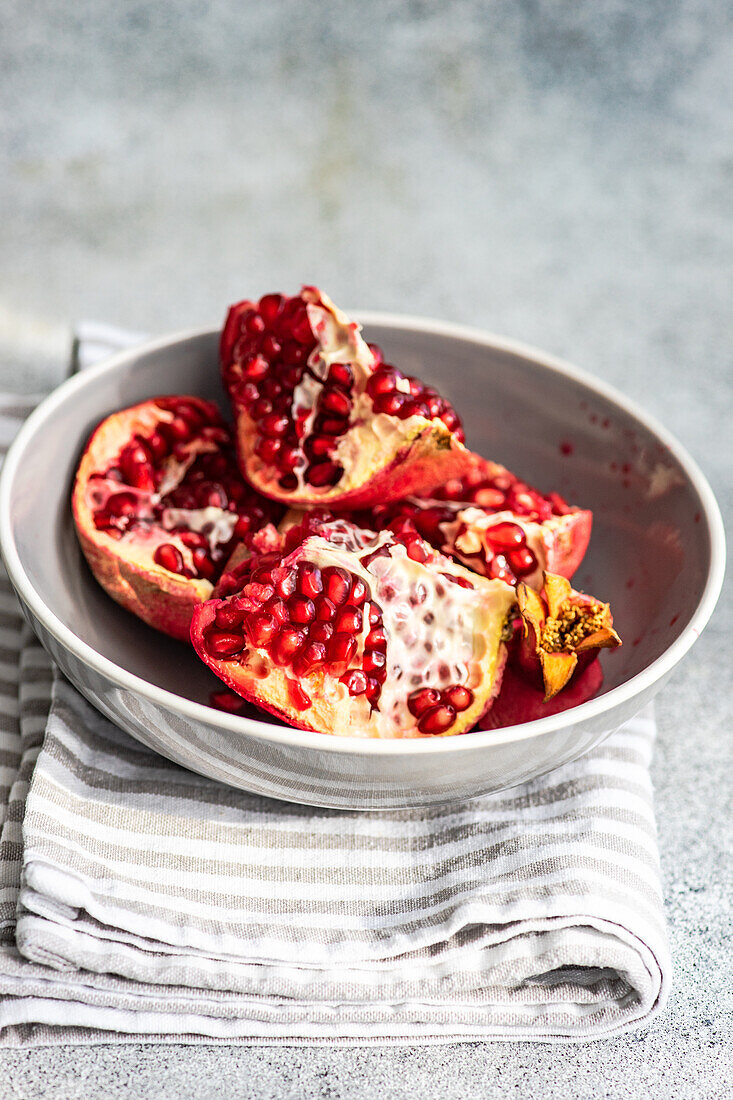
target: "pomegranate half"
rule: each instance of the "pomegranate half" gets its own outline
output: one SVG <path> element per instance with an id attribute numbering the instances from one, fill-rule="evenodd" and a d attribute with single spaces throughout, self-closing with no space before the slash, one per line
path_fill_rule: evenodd
<path id="1" fill-rule="evenodd" d="M 317 288 L 306 286 L 298 297 L 267 294 L 256 303 L 246 300 L 230 307 L 220 341 L 222 376 L 235 412 L 238 455 L 246 478 L 265 495 L 292 505 L 355 508 L 425 492 L 468 471 L 473 465 L 456 412 L 436 391 L 384 362 L 380 350 L 362 339 L 359 325 L 352 321 Z"/>
<path id="2" fill-rule="evenodd" d="M 236 541 L 246 539 L 270 520 L 277 520 L 280 509 L 244 483 L 237 467 L 230 433 L 214 405 L 191 395 L 154 398 L 107 417 L 92 434 L 78 468 L 72 499 L 73 514 L 81 547 L 97 580 L 118 603 L 150 625 L 177 638 L 189 640 L 191 614 L 195 606 L 210 597 L 215 583 Z"/>
<path id="3" fill-rule="evenodd" d="M 322 523 L 318 534 L 311 534 L 282 556 L 272 552 L 252 562 L 242 592 L 198 606 L 193 613 L 191 636 L 197 653 L 225 684 L 246 699 L 298 727 L 341 736 L 404 738 L 462 733 L 473 727 L 490 705 L 499 688 L 516 596 L 514 589 L 501 581 L 478 577 L 436 551 L 417 535 L 403 541 L 391 532 L 368 532 L 344 520 Z"/>

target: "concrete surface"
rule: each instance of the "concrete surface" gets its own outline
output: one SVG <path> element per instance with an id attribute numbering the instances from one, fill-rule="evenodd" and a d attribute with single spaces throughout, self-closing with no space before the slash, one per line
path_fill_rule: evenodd
<path id="1" fill-rule="evenodd" d="M 527 0 L 340 3 L 297 0 L 125 3 L 2 0 L 3 34 L 0 40 L 0 339 L 1 383 L 34 390 L 58 377 L 72 320 L 88 316 L 158 333 L 219 320 L 231 299 L 317 280 L 342 304 L 432 315 L 487 327 L 559 353 L 622 388 L 665 422 L 700 460 L 730 519 L 732 499 L 733 333 L 729 303 L 733 273 L 733 9 L 717 0 L 552 2 Z M 721 1097 L 733 1095 L 731 964 L 732 749 L 731 586 L 712 623 L 659 700 L 660 739 L 654 767 L 662 859 L 676 977 L 669 1010 L 647 1032 L 585 1047 L 482 1044 L 456 1047 L 363 1049 L 122 1047 L 1 1053 L 1 1097 L 437 1097 Z"/>

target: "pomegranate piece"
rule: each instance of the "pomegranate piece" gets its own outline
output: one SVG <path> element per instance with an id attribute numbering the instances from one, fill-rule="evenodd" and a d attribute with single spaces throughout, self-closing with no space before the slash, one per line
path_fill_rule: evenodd
<path id="1" fill-rule="evenodd" d="M 544 496 L 498 464 L 473 456 L 476 465 L 467 477 L 449 482 L 427 500 L 412 496 L 406 500 L 376 507 L 359 518 L 361 522 L 369 523 L 376 528 L 411 522 L 419 534 L 432 545 L 482 575 L 515 584 L 521 581 L 539 588 L 544 570 L 570 578 L 579 566 L 589 543 L 592 524 L 592 512 L 570 506 L 556 493 Z"/>
<path id="2" fill-rule="evenodd" d="M 239 461 L 246 478 L 265 495 L 284 502 L 305 505 L 322 503 L 343 508 L 361 507 L 427 491 L 449 479 L 459 478 L 472 468 L 472 457 L 463 444 L 463 431 L 455 410 L 432 388 L 384 363 L 380 350 L 364 343 L 358 327 L 317 288 L 305 286 L 299 296 L 265 295 L 258 303 L 245 300 L 230 308 L 221 337 L 220 348 L 223 380 L 234 407 Z"/>
<path id="3" fill-rule="evenodd" d="M 286 534 L 290 549 L 249 559 L 249 571 L 240 590 L 224 600 L 213 599 L 195 609 L 190 633 L 197 653 L 228 687 L 255 704 L 301 728 L 343 736 L 405 738 L 461 734 L 473 726 L 492 703 L 500 684 L 516 601 L 515 589 L 501 581 L 477 577 L 425 544 L 422 561 L 407 553 L 416 536 L 404 540 L 398 533 L 363 530 L 343 520 L 309 519 Z M 303 592 L 322 586 L 315 599 Z M 278 591 L 294 593 L 283 599 Z"/>
<path id="4" fill-rule="evenodd" d="M 89 439 L 78 469 L 71 503 L 81 547 L 97 580 L 116 601 L 150 625 L 183 640 L 188 640 L 193 607 L 211 597 L 214 585 L 234 547 L 241 539 L 247 544 L 269 521 L 277 521 L 282 510 L 244 483 L 236 463 L 231 436 L 214 404 L 192 396 L 157 397 L 107 417 Z"/>
<path id="5" fill-rule="evenodd" d="M 613 620 L 609 605 L 573 589 L 566 578 L 546 572 L 543 576 L 543 588 L 541 594 L 523 583 L 518 586 L 517 599 L 522 622 L 521 633 L 513 658 L 530 682 L 544 686 L 544 701 L 548 701 L 564 689 L 576 671 L 581 671 L 597 657 L 601 648 L 615 648 L 621 645 L 621 639 L 613 628 Z"/>

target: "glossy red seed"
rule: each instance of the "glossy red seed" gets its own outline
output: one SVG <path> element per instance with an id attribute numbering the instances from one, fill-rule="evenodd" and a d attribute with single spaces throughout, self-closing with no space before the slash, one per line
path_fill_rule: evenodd
<path id="1" fill-rule="evenodd" d="M 215 623 L 218 628 L 224 630 L 231 630 L 241 625 L 246 615 L 246 611 L 242 608 L 232 606 L 227 603 L 217 609 L 215 616 Z"/>
<path id="2" fill-rule="evenodd" d="M 161 432 L 157 430 L 145 441 L 154 461 L 159 461 L 167 454 L 169 447 L 168 442 Z"/>
<path id="3" fill-rule="evenodd" d="M 250 410 L 251 415 L 255 420 L 259 420 L 272 412 L 272 402 L 268 399 L 264 397 L 261 397 L 253 403 Z"/>
<path id="4" fill-rule="evenodd" d="M 243 595 L 256 602 L 256 603 L 265 604 L 274 596 L 274 589 L 272 585 L 253 580 L 244 586 L 243 591 Z"/>
<path id="5" fill-rule="evenodd" d="M 382 649 L 386 644 L 386 633 L 383 626 L 376 626 L 367 634 L 365 641 L 365 649 L 369 650 L 374 649 Z"/>
<path id="6" fill-rule="evenodd" d="M 290 619 L 288 610 L 284 601 L 280 597 L 275 597 L 267 602 L 264 609 L 276 620 L 279 626 L 283 626 L 289 623 Z"/>
<path id="7" fill-rule="evenodd" d="M 362 670 L 354 669 L 341 678 L 341 682 L 345 684 L 351 696 L 357 696 L 365 693 L 368 686 L 368 679 Z"/>
<path id="8" fill-rule="evenodd" d="M 183 531 L 178 535 L 183 545 L 191 549 L 195 549 L 199 548 L 204 549 L 208 549 L 208 544 L 204 536 L 197 532 L 189 531 Z"/>
<path id="9" fill-rule="evenodd" d="M 290 421 L 287 416 L 273 412 L 265 416 L 259 421 L 258 428 L 265 436 L 279 437 L 284 435 L 287 431 L 290 425 Z"/>
<path id="10" fill-rule="evenodd" d="M 270 363 L 280 355 L 282 348 L 281 344 L 273 334 L 267 334 L 262 341 L 261 347 L 263 355 Z"/>
<path id="11" fill-rule="evenodd" d="M 306 472 L 305 476 L 307 481 L 314 487 L 325 487 L 335 485 L 341 478 L 343 474 L 343 468 L 336 464 L 329 462 L 310 466 Z"/>
<path id="12" fill-rule="evenodd" d="M 348 633 L 334 633 L 328 645 L 327 655 L 329 663 L 336 674 L 337 670 L 344 671 L 355 656 L 358 648 L 356 639 Z"/>
<path id="13" fill-rule="evenodd" d="M 408 399 L 405 394 L 396 392 L 392 393 L 385 393 L 376 397 L 373 402 L 373 410 L 375 414 L 382 413 L 390 415 L 397 415 L 400 411 Z"/>
<path id="14" fill-rule="evenodd" d="M 423 383 L 417 378 L 408 375 L 406 379 L 409 385 L 410 393 L 414 398 L 422 395 L 425 388 Z"/>
<path id="15" fill-rule="evenodd" d="M 324 435 L 333 437 L 342 435 L 348 429 L 348 422 L 347 418 L 330 415 L 323 413 L 319 413 L 316 417 L 313 424 L 313 433 L 316 435 Z"/>
<path id="16" fill-rule="evenodd" d="M 242 327 L 244 332 L 251 336 L 259 336 L 265 329 L 265 323 L 261 315 L 253 311 L 249 311 L 244 317 Z"/>
<path id="17" fill-rule="evenodd" d="M 415 717 L 419 717 L 428 710 L 440 703 L 440 694 L 436 689 L 428 688 L 423 688 L 412 693 L 408 698 L 407 704 L 410 711 Z"/>
<path id="18" fill-rule="evenodd" d="M 360 610 L 350 604 L 345 607 L 341 608 L 336 617 L 335 624 L 335 628 L 337 632 L 343 632 L 357 634 L 362 630 L 362 615 Z"/>
<path id="19" fill-rule="evenodd" d="M 132 444 L 124 448 L 120 455 L 119 463 L 121 471 L 126 482 L 134 487 L 152 493 L 155 489 L 155 482 L 152 465 L 144 448 L 139 444 Z"/>
<path id="20" fill-rule="evenodd" d="M 349 598 L 349 602 L 357 607 L 361 607 L 366 599 L 367 593 L 367 589 L 363 580 L 358 577 L 354 577 L 351 587 Z"/>
<path id="21" fill-rule="evenodd" d="M 525 575 L 533 571 L 537 566 L 537 560 L 534 554 L 526 547 L 521 547 L 520 549 L 514 550 L 507 555 L 509 564 L 516 575 L 521 576 Z"/>
<path id="22" fill-rule="evenodd" d="M 253 382 L 245 381 L 236 386 L 235 391 L 236 398 L 244 405 L 249 409 L 259 397 L 259 389 Z"/>
<path id="23" fill-rule="evenodd" d="M 307 455 L 313 459 L 320 459 L 329 457 L 335 449 L 336 445 L 336 441 L 332 436 L 322 435 L 314 435 L 305 440 L 304 449 Z"/>
<path id="24" fill-rule="evenodd" d="M 384 651 L 376 649 L 365 652 L 363 663 L 363 667 L 365 671 L 379 679 L 386 675 L 386 655 Z"/>
<path id="25" fill-rule="evenodd" d="M 349 364 L 343 363 L 333 363 L 329 369 L 328 378 L 328 382 L 335 385 L 340 385 L 348 389 L 352 386 L 354 379 L 353 371 Z"/>
<path id="26" fill-rule="evenodd" d="M 272 645 L 271 651 L 275 660 L 282 665 L 290 663 L 305 641 L 305 635 L 303 631 L 291 626 L 286 626 L 280 631 Z"/>
<path id="27" fill-rule="evenodd" d="M 500 522 L 489 527 L 486 532 L 486 536 L 493 549 L 500 552 L 504 552 L 516 549 L 524 545 L 526 541 L 526 534 L 522 527 L 512 522 Z"/>
<path id="28" fill-rule="evenodd" d="M 326 658 L 326 646 L 323 642 L 309 641 L 297 655 L 293 662 L 293 668 L 296 674 L 301 677 L 307 675 L 325 662 Z"/>
<path id="29" fill-rule="evenodd" d="M 244 363 L 242 367 L 242 373 L 244 378 L 248 381 L 255 383 L 262 381 L 267 376 L 269 369 L 268 361 L 262 355 L 256 355 L 248 358 Z"/>
<path id="30" fill-rule="evenodd" d="M 283 443 L 280 439 L 271 437 L 261 437 L 258 441 L 255 447 L 255 454 L 264 462 L 268 464 L 274 464 L 277 460 Z"/>
<path id="31" fill-rule="evenodd" d="M 407 543 L 406 548 L 408 557 L 412 560 L 418 563 L 423 563 L 427 561 L 430 556 L 430 551 L 422 539 L 416 538 Z"/>
<path id="32" fill-rule="evenodd" d="M 264 610 L 249 616 L 245 624 L 245 628 L 248 636 L 252 644 L 257 647 L 266 647 L 275 635 L 278 629 L 278 624 L 275 618 Z"/>
<path id="33" fill-rule="evenodd" d="M 191 438 L 192 428 L 185 418 L 178 416 L 174 416 L 172 420 L 168 422 L 164 425 L 164 429 L 170 438 L 178 442 L 184 442 Z"/>
<path id="34" fill-rule="evenodd" d="M 296 582 L 296 587 L 298 592 L 313 599 L 323 591 L 323 583 L 321 571 L 318 566 L 308 562 L 299 564 Z"/>
<path id="35" fill-rule="evenodd" d="M 317 621 L 311 624 L 308 634 L 309 640 L 326 643 L 330 640 L 334 632 L 333 623 L 321 621 Z"/>
<path id="36" fill-rule="evenodd" d="M 315 617 L 315 609 L 313 601 L 308 597 L 300 595 L 293 595 L 288 601 L 288 609 L 293 622 L 300 625 L 304 625 L 313 621 Z"/>
<path id="37" fill-rule="evenodd" d="M 366 696 L 373 709 L 377 705 L 381 692 L 382 684 L 376 679 L 368 676 L 367 681 L 367 687 Z"/>
<path id="38" fill-rule="evenodd" d="M 375 368 L 384 362 L 383 350 L 375 343 L 369 343 L 368 346 L 373 356 Z"/>
<path id="39" fill-rule="evenodd" d="M 442 697 L 441 701 L 450 705 L 459 713 L 467 709 L 473 701 L 474 697 L 472 691 L 461 685 L 456 685 L 442 692 Z"/>
<path id="40" fill-rule="evenodd" d="M 183 558 L 178 548 L 169 543 L 164 543 L 157 547 L 154 554 L 154 562 L 164 568 L 175 573 L 181 573 L 184 566 Z"/>
<path id="41" fill-rule="evenodd" d="M 213 656 L 220 659 L 230 658 L 241 652 L 245 647 L 245 640 L 241 634 L 223 631 L 209 630 L 205 636 L 205 644 L 208 652 Z"/>
<path id="42" fill-rule="evenodd" d="M 193 564 L 199 576 L 204 579 L 211 580 L 214 576 L 216 569 L 206 550 L 200 547 L 193 549 L 192 556 Z"/>
<path id="43" fill-rule="evenodd" d="M 490 511 L 503 509 L 506 503 L 505 493 L 494 487 L 484 487 L 471 494 L 469 494 L 478 506 Z"/>
<path id="44" fill-rule="evenodd" d="M 283 307 L 285 299 L 281 294 L 267 294 L 261 298 L 258 304 L 258 310 L 266 326 L 271 326 L 276 320 Z"/>
<path id="45" fill-rule="evenodd" d="M 336 612 L 336 606 L 332 600 L 325 596 L 318 596 L 315 601 L 316 618 L 320 621 L 326 622 L 330 622 L 334 619 Z"/>
<path id="46" fill-rule="evenodd" d="M 305 465 L 305 460 L 301 449 L 299 445 L 287 444 L 281 449 L 278 459 L 278 468 L 283 471 L 292 471 Z"/>
<path id="47" fill-rule="evenodd" d="M 378 606 L 373 603 L 369 605 L 369 612 L 368 617 L 370 626 L 373 627 L 382 623 L 382 614 Z"/>
<path id="48" fill-rule="evenodd" d="M 295 569 L 282 567 L 275 570 L 272 575 L 274 584 L 278 595 L 286 599 L 292 595 L 296 590 L 297 576 Z"/>
<path id="49" fill-rule="evenodd" d="M 209 705 L 213 708 L 226 713 L 234 714 L 238 714 L 242 712 L 247 702 L 233 691 L 223 690 L 211 692 L 209 696 Z"/>
<path id="50" fill-rule="evenodd" d="M 432 734 L 437 734 L 445 732 L 454 724 L 456 717 L 456 711 L 450 704 L 440 704 L 424 712 L 418 723 L 418 729 L 421 733 Z"/>
<path id="51" fill-rule="evenodd" d="M 323 570 L 322 575 L 324 590 L 325 595 L 336 605 L 344 604 L 351 590 L 351 576 L 345 569 L 330 566 Z"/>
<path id="52" fill-rule="evenodd" d="M 327 389 L 322 392 L 319 408 L 340 417 L 347 417 L 351 410 L 351 401 L 348 395 L 342 389 Z"/>
<path id="53" fill-rule="evenodd" d="M 403 377 L 399 372 L 390 367 L 381 367 L 373 373 L 367 381 L 366 392 L 373 400 L 380 396 L 392 393 L 396 390 L 397 384 Z"/>
<path id="54" fill-rule="evenodd" d="M 106 509 L 112 515 L 117 517 L 130 515 L 137 511 L 138 503 L 138 499 L 134 494 L 126 492 L 111 494 L 106 503 Z"/>

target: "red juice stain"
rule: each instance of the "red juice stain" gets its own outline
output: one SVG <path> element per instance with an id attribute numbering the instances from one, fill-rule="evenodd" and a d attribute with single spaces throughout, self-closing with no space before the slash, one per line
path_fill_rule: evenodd
<path id="1" fill-rule="evenodd" d="M 592 413 L 589 418 L 591 424 L 595 424 L 597 423 L 599 418 L 598 418 L 597 414 L 593 413 Z"/>
<path id="2" fill-rule="evenodd" d="M 694 517 L 694 522 L 698 524 L 701 520 L 701 513 L 697 512 Z"/>
<path id="3" fill-rule="evenodd" d="M 574 445 L 569 441 L 565 440 L 560 442 L 559 447 L 560 453 L 565 456 L 569 456 L 573 454 L 574 450 Z"/>
<path id="4" fill-rule="evenodd" d="M 632 577 L 627 580 L 626 584 L 626 588 L 629 589 L 633 588 L 635 583 L 635 579 L 636 578 Z"/>
<path id="5" fill-rule="evenodd" d="M 641 642 L 642 641 L 642 637 L 637 637 L 632 643 L 632 647 L 637 647 Z"/>
<path id="6" fill-rule="evenodd" d="M 602 428 L 606 429 L 610 428 L 611 423 L 609 418 L 604 418 L 604 419 L 601 424 Z"/>
<path id="7" fill-rule="evenodd" d="M 677 622 L 679 618 L 679 614 L 675 614 L 671 619 L 669 625 L 672 626 Z"/>

